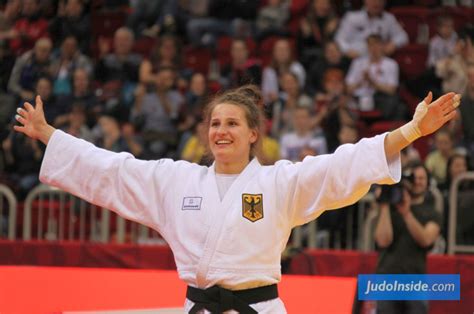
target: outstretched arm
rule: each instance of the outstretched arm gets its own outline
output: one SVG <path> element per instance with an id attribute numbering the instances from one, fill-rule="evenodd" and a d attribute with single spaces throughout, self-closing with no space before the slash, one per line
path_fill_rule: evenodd
<path id="1" fill-rule="evenodd" d="M 405 125 L 400 128 L 389 133 L 385 139 L 384 146 L 387 159 L 390 159 L 399 153 L 404 148 L 420 137 L 428 135 L 434 132 L 443 126 L 447 122 L 453 119 L 456 115 L 456 108 L 459 106 L 461 95 L 450 92 L 440 97 L 435 101 L 431 102 L 432 96 L 431 91 L 426 98 L 417 106 L 413 119 Z"/>
<path id="2" fill-rule="evenodd" d="M 54 132 L 55 128 L 48 124 L 45 118 L 42 101 L 40 96 L 36 96 L 36 107 L 25 101 L 24 108 L 18 108 L 17 111 L 16 119 L 22 126 L 14 126 L 14 130 L 23 133 L 28 136 L 34 139 L 38 139 L 46 145 L 48 144 L 50 138 Z"/>
<path id="3" fill-rule="evenodd" d="M 21 125 L 15 126 L 15 130 L 35 139 L 41 140 L 47 147 L 40 171 L 40 178 L 41 182 L 57 187 L 91 203 L 114 211 L 124 217 L 150 226 L 159 231 L 165 215 L 162 204 L 165 195 L 169 194 L 169 189 L 172 188 L 177 169 L 172 160 L 148 161 L 137 160 L 129 153 L 117 153 L 98 148 L 88 142 L 76 138 L 63 132 L 56 130 L 46 122 L 40 97 L 36 97 L 36 107 L 28 103 L 22 108 L 18 108 L 18 114 L 16 118 Z"/>

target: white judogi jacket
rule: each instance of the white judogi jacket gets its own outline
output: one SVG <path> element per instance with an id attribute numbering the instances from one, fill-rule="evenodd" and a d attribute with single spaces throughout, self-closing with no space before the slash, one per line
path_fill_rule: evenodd
<path id="1" fill-rule="evenodd" d="M 252 160 L 231 186 L 221 202 L 218 192 L 214 167 L 205 167 L 187 162 L 165 159 L 154 161 L 137 160 L 130 153 L 115 153 L 100 149 L 85 141 L 75 138 L 59 130 L 54 132 L 48 144 L 39 176 L 42 182 L 58 187 L 90 202 L 112 210 L 124 217 L 144 224 L 158 231 L 168 243 L 173 251 L 179 275 L 188 285 L 201 288 L 207 288 L 216 284 L 232 290 L 238 290 L 274 284 L 281 280 L 280 257 L 287 242 L 292 228 L 315 219 L 325 210 L 338 208 L 355 202 L 367 193 L 372 183 L 391 184 L 400 180 L 401 170 L 399 156 L 387 163 L 384 148 L 384 135 L 362 140 L 354 145 L 350 144 L 339 147 L 334 154 L 306 158 L 301 162 L 278 161 L 274 166 L 261 166 L 256 159 Z M 285 311 L 280 299 L 251 305 L 260 313 L 281 313 Z M 188 311 L 192 304 L 189 300 L 185 307 Z"/>

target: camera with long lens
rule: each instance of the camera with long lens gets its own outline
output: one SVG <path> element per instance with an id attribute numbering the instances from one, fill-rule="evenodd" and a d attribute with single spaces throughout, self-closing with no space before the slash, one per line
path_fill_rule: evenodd
<path id="1" fill-rule="evenodd" d="M 410 191 L 412 186 L 414 182 L 414 177 L 412 172 L 406 172 L 402 174 L 402 178 L 400 182 L 396 184 L 392 185 L 381 185 L 381 192 L 377 200 L 380 203 L 387 203 L 393 205 L 397 205 L 403 203 L 403 194 L 404 190 Z"/>

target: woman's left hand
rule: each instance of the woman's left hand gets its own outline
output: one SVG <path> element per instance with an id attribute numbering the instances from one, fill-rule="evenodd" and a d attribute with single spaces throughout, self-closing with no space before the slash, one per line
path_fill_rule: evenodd
<path id="1" fill-rule="evenodd" d="M 431 102 L 432 98 L 431 91 L 423 102 L 418 105 L 413 120 L 417 125 L 421 133 L 421 136 L 425 136 L 434 132 L 440 128 L 446 123 L 456 117 L 456 109 L 460 103 L 461 95 L 451 92 L 443 95 L 433 102 Z"/>

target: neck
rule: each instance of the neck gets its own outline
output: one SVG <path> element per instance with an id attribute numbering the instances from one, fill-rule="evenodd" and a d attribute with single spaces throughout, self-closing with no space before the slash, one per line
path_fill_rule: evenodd
<path id="1" fill-rule="evenodd" d="M 237 60 L 233 62 L 234 67 L 242 67 L 246 64 L 246 60 Z"/>
<path id="2" fill-rule="evenodd" d="M 299 136 L 303 137 L 307 135 L 307 133 L 308 135 L 310 131 L 308 130 L 303 130 L 299 129 L 301 130 L 296 130 L 296 134 Z"/>
<path id="3" fill-rule="evenodd" d="M 215 172 L 221 174 L 240 174 L 245 168 L 249 163 L 249 161 L 245 160 L 244 160 L 240 162 L 217 162 L 216 160 L 215 167 Z"/>
<path id="4" fill-rule="evenodd" d="M 468 94 L 469 98 L 474 99 L 474 85 L 469 87 L 468 86 L 467 92 L 467 96 Z"/>
<path id="5" fill-rule="evenodd" d="M 378 63 L 382 58 L 382 56 L 375 55 L 371 55 L 373 56 L 370 56 L 370 60 L 374 63 Z"/>
<path id="6" fill-rule="evenodd" d="M 424 194 L 418 196 L 412 197 L 412 199 L 411 203 L 414 205 L 418 205 L 423 203 L 424 199 Z"/>
<path id="7" fill-rule="evenodd" d="M 447 159 L 449 159 L 449 158 L 452 154 L 452 150 L 448 151 L 440 151 L 441 155 Z"/>

